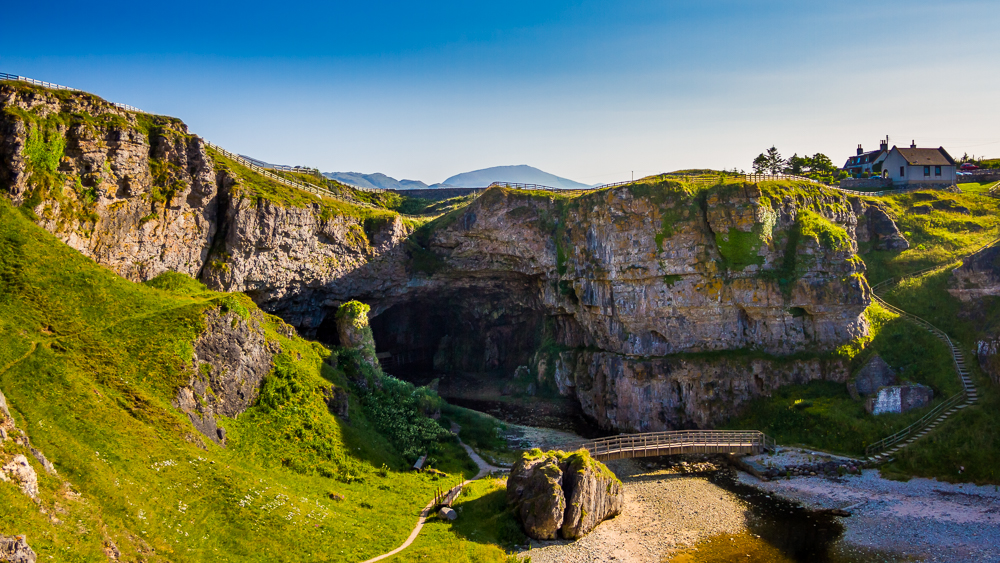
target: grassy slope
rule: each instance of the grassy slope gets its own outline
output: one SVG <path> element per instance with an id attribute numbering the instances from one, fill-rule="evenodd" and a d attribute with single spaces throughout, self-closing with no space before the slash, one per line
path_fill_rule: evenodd
<path id="1" fill-rule="evenodd" d="M 256 316 L 254 305 L 244 297 L 209 292 L 195 283 L 135 284 L 122 279 L 71 250 L 0 199 L 0 387 L 7 396 L 17 424 L 56 465 L 58 478 L 40 472 L 41 507 L 63 523 L 52 521 L 10 483 L 0 483 L 0 534 L 26 533 L 42 560 L 81 561 L 102 559 L 104 538 L 111 538 L 130 561 L 141 551 L 147 560 L 196 561 L 263 561 L 360 560 L 394 548 L 407 536 L 423 503 L 444 483 L 428 475 L 375 469 L 383 465 L 402 470 L 407 464 L 368 423 L 354 400 L 350 426 L 329 414 L 317 391 L 332 380 L 343 385 L 343 375 L 323 365 L 329 351 L 317 344 L 279 334 L 280 320 L 263 316 L 268 337 L 282 344 L 281 373 L 267 378 L 264 394 L 276 399 L 269 408 L 259 403 L 237 420 L 224 420 L 231 441 L 225 450 L 202 438 L 170 403 L 177 386 L 187 381 L 186 365 L 206 307 L 221 306 Z M 1 446 L 4 456 L 28 451 L 8 441 Z M 503 559 L 501 550 L 484 544 L 493 561 Z"/>
<path id="2" fill-rule="evenodd" d="M 883 471 L 894 476 L 915 475 L 945 479 L 1000 483 L 1000 436 L 995 431 L 1000 425 L 1000 392 L 979 372 L 973 352 L 977 338 L 1000 329 L 1000 301 L 993 297 L 965 308 L 946 292 L 951 268 L 943 268 L 917 279 L 906 281 L 885 296 L 889 302 L 926 319 L 946 332 L 962 347 L 981 393 L 978 406 L 963 410 L 931 434 L 902 451 Z M 860 252 L 868 269 L 867 278 L 872 283 L 934 265 L 945 266 L 996 238 L 1000 219 L 1000 200 L 950 192 L 924 191 L 876 199 L 888 205 L 912 246 L 906 251 L 873 251 L 863 244 Z M 851 401 L 844 386 L 819 382 L 804 386 L 790 386 L 777 390 L 771 398 L 760 399 L 743 415 L 727 424 L 731 427 L 757 428 L 774 434 L 779 442 L 796 443 L 854 454 L 862 454 L 864 444 L 889 434 L 923 413 L 874 417 L 865 414 L 858 403 Z M 904 320 L 887 320 L 876 331 L 868 350 L 878 351 L 894 368 L 905 368 L 900 377 L 933 386 L 939 399 L 961 389 L 947 350 L 940 342 Z M 869 352 L 865 352 L 852 361 L 852 370 L 859 368 Z M 930 206 L 927 214 L 913 213 L 913 208 Z"/>

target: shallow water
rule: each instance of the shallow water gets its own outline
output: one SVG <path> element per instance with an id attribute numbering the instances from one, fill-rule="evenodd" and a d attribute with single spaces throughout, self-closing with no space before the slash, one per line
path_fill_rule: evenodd
<path id="1" fill-rule="evenodd" d="M 739 497 L 746 507 L 747 529 L 739 534 L 723 534 L 709 537 L 691 548 L 664 560 L 673 563 L 742 561 L 768 563 L 873 563 L 906 562 L 918 560 L 889 553 L 848 546 L 841 539 L 845 530 L 840 517 L 809 510 L 738 481 L 734 469 L 726 468 L 699 473 L 713 484 Z M 490 414 L 506 422 L 567 430 L 586 437 L 600 436 L 602 432 L 581 416 L 572 416 L 542 424 L 528 413 L 526 408 L 510 402 L 452 399 L 455 404 Z M 669 461 L 669 456 L 658 461 Z"/>
<path id="2" fill-rule="evenodd" d="M 702 562 L 708 563 L 738 561 L 769 563 L 876 563 L 917 561 L 897 554 L 848 546 L 841 539 L 845 530 L 840 517 L 805 509 L 795 503 L 784 500 L 737 481 L 733 470 L 725 469 L 707 474 L 710 482 L 738 496 L 747 508 L 747 529 L 739 534 L 722 534 L 705 539 L 691 548 L 665 560 L 671 563 Z"/>

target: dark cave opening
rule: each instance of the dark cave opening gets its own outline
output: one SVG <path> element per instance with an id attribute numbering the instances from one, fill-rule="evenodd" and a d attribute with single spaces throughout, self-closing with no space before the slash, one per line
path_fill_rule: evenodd
<path id="1" fill-rule="evenodd" d="M 370 319 L 378 355 L 385 371 L 403 379 L 420 384 L 433 378 L 452 373 L 488 374 L 499 377 L 512 373 L 521 365 L 527 365 L 540 343 L 545 316 L 534 292 L 528 291 L 529 287 L 517 287 L 488 285 L 446 289 L 442 291 L 424 293 L 393 305 Z"/>

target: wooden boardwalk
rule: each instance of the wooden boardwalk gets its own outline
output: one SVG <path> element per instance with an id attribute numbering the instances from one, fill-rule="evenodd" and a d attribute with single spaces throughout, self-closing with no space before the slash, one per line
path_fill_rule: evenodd
<path id="1" fill-rule="evenodd" d="M 574 449 L 587 449 L 593 457 L 601 461 L 629 458 L 637 458 L 679 454 L 757 454 L 775 449 L 775 441 L 759 431 L 697 430 L 683 430 L 622 435 L 584 442 L 575 445 Z"/>

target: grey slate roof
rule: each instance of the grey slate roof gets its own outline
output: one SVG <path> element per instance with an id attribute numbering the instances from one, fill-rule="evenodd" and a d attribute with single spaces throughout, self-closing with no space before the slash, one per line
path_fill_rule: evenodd
<path id="1" fill-rule="evenodd" d="M 954 166 L 956 163 L 945 150 L 941 147 L 933 149 L 929 148 L 900 148 L 896 147 L 896 149 L 902 157 L 906 160 L 908 164 L 913 166 L 946 165 Z"/>

